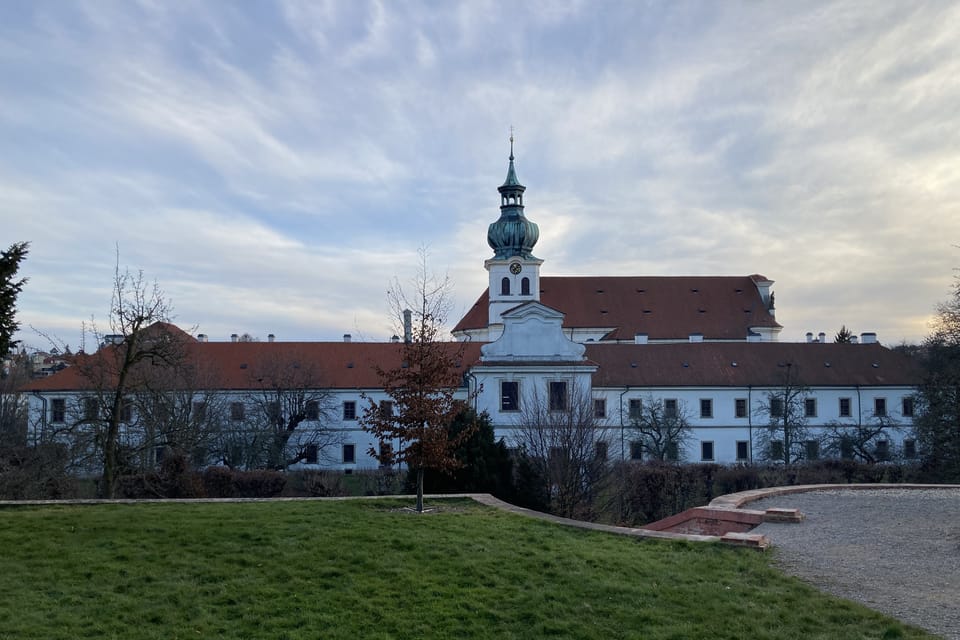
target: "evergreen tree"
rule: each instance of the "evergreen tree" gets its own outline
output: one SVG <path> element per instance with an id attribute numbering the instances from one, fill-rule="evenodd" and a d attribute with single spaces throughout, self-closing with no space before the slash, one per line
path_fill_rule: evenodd
<path id="1" fill-rule="evenodd" d="M 0 357 L 6 356 L 17 344 L 11 338 L 20 326 L 15 319 L 17 297 L 27 281 L 27 278 L 15 279 L 21 262 L 28 253 L 29 243 L 25 242 L 20 242 L 12 245 L 5 251 L 0 254 Z"/>
<path id="2" fill-rule="evenodd" d="M 834 342 L 837 343 L 851 343 L 854 335 L 853 332 L 844 325 L 842 325 L 840 331 L 835 335 Z"/>

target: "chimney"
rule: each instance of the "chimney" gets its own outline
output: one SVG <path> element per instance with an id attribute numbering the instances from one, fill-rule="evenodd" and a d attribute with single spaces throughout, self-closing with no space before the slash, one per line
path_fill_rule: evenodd
<path id="1" fill-rule="evenodd" d="M 689 343 L 703 343 L 703 333 L 690 333 L 689 336 Z"/>
<path id="2" fill-rule="evenodd" d="M 648 334 L 644 333 L 636 333 L 635 336 L 635 344 L 648 344 Z"/>
<path id="3" fill-rule="evenodd" d="M 202 334 L 202 333 L 197 335 L 197 340 L 202 343 L 206 343 L 208 341 L 208 337 L 207 334 Z"/>
<path id="4" fill-rule="evenodd" d="M 850 336 L 850 343 L 853 344 L 857 344 L 859 341 L 858 336 L 854 335 Z"/>
<path id="5" fill-rule="evenodd" d="M 269 343 L 273 343 L 275 340 L 275 334 L 271 333 L 270 335 L 269 333 L 267 339 Z"/>
<path id="6" fill-rule="evenodd" d="M 818 334 L 818 340 L 821 344 L 826 342 L 826 335 L 823 331 Z"/>
<path id="7" fill-rule="evenodd" d="M 238 334 L 234 333 L 235 334 L 231 334 L 231 342 L 234 343 L 238 342 L 239 338 Z"/>
<path id="8" fill-rule="evenodd" d="M 813 333 L 811 332 L 807 332 L 806 335 L 806 342 L 808 343 L 812 343 L 813 341 Z"/>
<path id="9" fill-rule="evenodd" d="M 343 334 L 343 342 L 347 343 L 351 343 L 352 338 L 351 334 Z"/>
<path id="10" fill-rule="evenodd" d="M 391 338 L 391 343 L 392 343 L 396 344 L 400 342 L 400 338 L 398 335 L 394 334 Z"/>
<path id="11" fill-rule="evenodd" d="M 403 312 L 404 337 L 404 341 L 407 345 L 412 342 L 412 311 L 406 308 Z"/>
<path id="12" fill-rule="evenodd" d="M 861 334 L 860 338 L 862 344 L 873 344 L 877 343 L 877 337 L 875 332 L 865 332 Z"/>

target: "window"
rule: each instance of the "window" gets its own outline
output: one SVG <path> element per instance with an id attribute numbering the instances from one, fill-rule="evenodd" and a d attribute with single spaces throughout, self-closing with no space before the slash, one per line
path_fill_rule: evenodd
<path id="1" fill-rule="evenodd" d="M 342 460 L 344 464 L 354 464 L 356 460 L 355 459 L 355 444 L 342 444 Z"/>
<path id="2" fill-rule="evenodd" d="M 664 418 L 676 418 L 678 413 L 678 403 L 676 399 L 664 399 Z"/>
<path id="3" fill-rule="evenodd" d="M 127 424 L 132 423 L 133 419 L 133 405 L 131 401 L 125 399 L 121 405 L 120 416 L 120 422 L 127 423 Z"/>
<path id="4" fill-rule="evenodd" d="M 99 404 L 97 398 L 88 397 L 83 399 L 83 412 L 84 420 L 89 421 L 93 421 L 98 419 L 99 410 Z"/>
<path id="5" fill-rule="evenodd" d="M 914 439 L 905 439 L 903 442 L 903 453 L 905 458 L 910 459 L 915 459 L 917 455 L 916 442 Z"/>
<path id="6" fill-rule="evenodd" d="M 510 282 L 509 278 L 505 277 L 501 279 L 501 295 L 506 296 L 510 295 Z"/>
<path id="7" fill-rule="evenodd" d="M 595 456 L 598 461 L 606 461 L 608 457 L 608 443 L 605 441 L 597 441 L 595 445 Z"/>
<path id="8" fill-rule="evenodd" d="M 630 460 L 641 460 L 643 455 L 643 446 L 641 441 L 630 441 Z"/>
<path id="9" fill-rule="evenodd" d="M 736 441 L 736 457 L 737 461 L 747 461 L 749 458 L 749 441 Z"/>
<path id="10" fill-rule="evenodd" d="M 712 399 L 700 399 L 700 418 L 713 418 L 713 410 Z"/>
<path id="11" fill-rule="evenodd" d="M 343 420 L 357 420 L 356 407 L 356 401 L 345 401 L 343 404 Z"/>
<path id="12" fill-rule="evenodd" d="M 602 419 L 606 418 L 606 400 L 603 398 L 595 398 L 593 402 L 594 406 L 594 417 L 598 419 Z"/>
<path id="13" fill-rule="evenodd" d="M 747 399 L 743 398 L 736 398 L 735 401 L 735 418 L 747 418 Z"/>
<path id="14" fill-rule="evenodd" d="M 784 442 L 781 440 L 771 440 L 770 443 L 770 449 L 769 453 L 771 459 L 776 460 L 782 460 L 784 457 Z"/>
<path id="15" fill-rule="evenodd" d="M 701 461 L 714 461 L 714 441 L 701 441 Z"/>
<path id="16" fill-rule="evenodd" d="M 639 420 L 642 415 L 642 399 L 629 399 L 628 411 L 629 411 L 628 415 L 630 420 Z"/>
<path id="17" fill-rule="evenodd" d="M 904 417 L 914 417 L 914 401 L 913 397 L 903 397 L 902 402 L 901 415 Z"/>
<path id="18" fill-rule="evenodd" d="M 521 295 L 530 295 L 530 282 L 529 278 L 525 277 L 521 281 Z"/>
<path id="19" fill-rule="evenodd" d="M 842 460 L 852 460 L 854 456 L 854 446 L 853 439 L 847 436 L 845 436 L 840 438 L 840 455 Z"/>
<path id="20" fill-rule="evenodd" d="M 305 408 L 305 416 L 306 420 L 314 421 L 319 420 L 319 402 L 315 400 L 311 400 L 306 403 Z"/>
<path id="21" fill-rule="evenodd" d="M 66 403 L 65 399 L 59 398 L 51 400 L 51 422 L 56 423 L 61 423 L 65 421 L 66 415 Z"/>
<path id="22" fill-rule="evenodd" d="M 890 455 L 890 449 L 888 440 L 877 440 L 875 448 L 875 454 L 878 460 L 884 461 L 889 459 Z"/>
<path id="23" fill-rule="evenodd" d="M 244 403 L 240 402 L 232 402 L 230 405 L 230 419 L 233 421 L 242 421 L 245 416 L 245 407 Z"/>
<path id="24" fill-rule="evenodd" d="M 877 417 L 885 417 L 887 414 L 886 402 L 886 398 L 874 398 L 874 415 Z"/>
<path id="25" fill-rule="evenodd" d="M 808 460 L 815 460 L 819 459 L 819 442 L 815 440 L 808 440 L 804 442 L 805 450 L 805 458 Z"/>
<path id="26" fill-rule="evenodd" d="M 379 441 L 379 452 L 378 457 L 381 467 L 387 467 L 393 465 L 393 452 L 392 443 L 385 441 Z"/>
<path id="27" fill-rule="evenodd" d="M 501 411 L 519 411 L 519 381 L 501 381 Z"/>
<path id="28" fill-rule="evenodd" d="M 804 409 L 805 417 L 816 417 L 817 413 L 817 403 L 816 398 L 804 398 Z"/>
<path id="29" fill-rule="evenodd" d="M 314 444 L 307 444 L 304 449 L 304 462 L 307 464 L 318 464 L 318 445 Z"/>
<path id="30" fill-rule="evenodd" d="M 393 401 L 384 400 L 379 402 L 379 409 L 380 417 L 384 418 L 388 418 L 393 417 L 394 413 L 394 405 Z"/>
<path id="31" fill-rule="evenodd" d="M 196 401 L 192 403 L 192 413 L 194 420 L 199 421 L 204 421 L 206 414 L 206 402 L 200 401 Z"/>
<path id="32" fill-rule="evenodd" d="M 778 418 L 784 416 L 784 407 L 783 398 L 777 397 L 771 397 L 770 400 L 770 416 Z"/>
<path id="33" fill-rule="evenodd" d="M 282 423 L 281 406 L 279 401 L 273 401 L 268 403 L 267 402 L 266 411 L 268 419 L 271 423 L 280 424 Z"/>
<path id="34" fill-rule="evenodd" d="M 675 441 L 671 441 L 666 444 L 666 459 L 669 461 L 679 461 L 679 451 L 677 443 Z"/>
<path id="35" fill-rule="evenodd" d="M 839 398 L 839 417 L 851 417 L 851 398 Z"/>
<path id="36" fill-rule="evenodd" d="M 553 411 L 562 411 L 567 409 L 567 383 L 564 381 L 551 381 L 549 384 L 549 409 Z"/>

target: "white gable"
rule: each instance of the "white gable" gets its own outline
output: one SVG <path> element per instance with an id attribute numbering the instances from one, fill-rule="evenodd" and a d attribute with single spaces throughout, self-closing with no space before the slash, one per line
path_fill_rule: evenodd
<path id="1" fill-rule="evenodd" d="M 510 361 L 525 362 L 575 362 L 584 360 L 585 349 L 584 345 L 571 341 L 563 332 L 562 325 L 564 314 L 538 302 L 528 302 L 502 313 L 503 333 L 495 342 L 485 345 L 481 349 L 481 361 L 489 362 Z"/>

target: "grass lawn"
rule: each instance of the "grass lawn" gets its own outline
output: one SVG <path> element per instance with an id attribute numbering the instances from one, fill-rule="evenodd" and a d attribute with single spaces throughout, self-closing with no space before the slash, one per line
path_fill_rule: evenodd
<path id="1" fill-rule="evenodd" d="M 881 638 L 928 637 L 923 633 L 857 605 L 829 597 L 771 568 L 768 555 L 716 545 L 640 540 L 567 528 L 504 513 L 463 500 L 433 501 L 441 510 L 420 516 L 398 509 L 406 503 L 380 499 L 358 501 L 21 507 L 0 509 L 0 638 L 433 638 L 807 638 Z"/>

